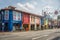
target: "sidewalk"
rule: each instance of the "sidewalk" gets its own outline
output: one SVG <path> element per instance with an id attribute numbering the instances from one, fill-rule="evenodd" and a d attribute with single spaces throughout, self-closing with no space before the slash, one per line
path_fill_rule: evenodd
<path id="1" fill-rule="evenodd" d="M 0 35 L 6 35 L 17 34 L 17 33 L 20 34 L 32 33 L 40 32 L 51 31 L 55 31 L 53 32 L 60 30 L 60 29 L 45 29 L 47 30 L 43 30 L 33 31 L 27 31 L 21 32 L 23 31 L 19 32 L 0 32 Z"/>

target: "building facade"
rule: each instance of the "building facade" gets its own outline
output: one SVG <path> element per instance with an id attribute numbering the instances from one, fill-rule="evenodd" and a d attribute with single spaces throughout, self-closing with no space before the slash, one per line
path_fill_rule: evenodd
<path id="1" fill-rule="evenodd" d="M 40 30 L 41 28 L 41 22 L 42 24 L 41 20 L 41 16 L 33 14 L 26 12 L 18 10 L 15 9 L 15 7 L 9 6 L 8 8 L 2 9 L 0 11 L 0 31 L 19 31 L 23 30 L 27 31 L 32 30 Z"/>
<path id="2" fill-rule="evenodd" d="M 27 31 L 30 30 L 30 14 L 23 12 L 22 13 L 22 23 L 23 29 Z"/>
<path id="3" fill-rule="evenodd" d="M 22 27 L 22 20 L 21 16 L 22 16 L 20 11 L 16 10 L 14 10 L 6 8 L 7 9 L 1 9 L 1 13 L 0 14 L 2 14 L 2 18 L 1 22 L 2 20 L 1 25 L 2 23 L 1 31 L 11 31 L 20 30 Z"/>

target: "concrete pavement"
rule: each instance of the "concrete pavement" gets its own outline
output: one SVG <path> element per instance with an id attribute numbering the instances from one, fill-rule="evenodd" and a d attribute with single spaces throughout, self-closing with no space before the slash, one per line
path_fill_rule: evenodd
<path id="1" fill-rule="evenodd" d="M 45 39 L 49 37 L 48 36 L 50 37 L 50 34 L 52 34 L 56 32 L 59 32 L 60 30 L 60 29 L 48 29 L 50 30 L 45 30 L 37 31 L 33 31 L 21 32 L 4 32 L 0 33 L 0 40 L 42 40 L 40 39 L 44 40 L 44 36 L 45 37 L 47 37 Z"/>

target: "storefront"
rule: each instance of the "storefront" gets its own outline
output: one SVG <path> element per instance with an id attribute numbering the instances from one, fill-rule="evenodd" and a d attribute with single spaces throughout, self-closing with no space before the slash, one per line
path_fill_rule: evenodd
<path id="1" fill-rule="evenodd" d="M 21 17 L 22 19 L 21 15 L 21 12 L 13 11 L 13 31 L 21 31 L 22 29 L 22 24 Z"/>
<path id="2" fill-rule="evenodd" d="M 27 24 L 23 24 L 23 27 L 25 31 L 28 31 L 29 29 L 29 25 Z"/>
<path id="3" fill-rule="evenodd" d="M 45 18 L 41 17 L 41 23 L 40 21 L 41 25 L 41 30 L 45 29 L 44 28 L 44 19 Z"/>
<path id="4" fill-rule="evenodd" d="M 1 23 L 2 21 L 1 26 L 1 31 L 9 31 L 9 10 L 1 10 L 2 17 L 1 15 L 2 20 Z"/>
<path id="5" fill-rule="evenodd" d="M 36 30 L 40 30 L 41 28 L 41 26 L 40 21 L 41 23 L 40 17 L 35 17 L 35 20 Z"/>
<path id="6" fill-rule="evenodd" d="M 20 26 L 22 25 L 19 23 L 13 23 L 13 31 L 21 31 Z"/>
<path id="7" fill-rule="evenodd" d="M 22 17 L 23 26 L 23 30 L 28 31 L 30 30 L 30 15 L 27 13 L 23 12 Z"/>
<path id="8" fill-rule="evenodd" d="M 35 30 L 35 25 L 33 24 L 31 24 L 31 30 Z"/>
<path id="9" fill-rule="evenodd" d="M 41 27 L 38 23 L 36 26 L 38 31 L 39 29 L 40 31 Z"/>
<path id="10" fill-rule="evenodd" d="M 44 22 L 44 29 L 48 29 L 49 28 L 48 25 L 48 19 L 45 19 Z"/>
<path id="11" fill-rule="evenodd" d="M 34 15 L 30 15 L 30 28 L 31 30 L 35 30 L 35 16 Z"/>

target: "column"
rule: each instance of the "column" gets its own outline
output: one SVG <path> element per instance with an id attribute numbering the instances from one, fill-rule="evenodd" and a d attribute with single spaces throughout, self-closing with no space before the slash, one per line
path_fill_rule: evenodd
<path id="1" fill-rule="evenodd" d="M 31 29 L 31 25 L 29 23 L 29 32 Z"/>
<path id="2" fill-rule="evenodd" d="M 41 17 L 40 20 L 39 28 L 41 31 Z"/>
<path id="3" fill-rule="evenodd" d="M 30 20 L 29 27 L 29 31 L 31 31 L 31 14 L 30 16 Z"/>
<path id="4" fill-rule="evenodd" d="M 9 22 L 8 30 L 11 31 L 13 31 L 13 23 L 11 22 Z"/>
<path id="5" fill-rule="evenodd" d="M 20 32 L 22 29 L 22 20 L 20 23 Z"/>
<path id="6" fill-rule="evenodd" d="M 8 27 L 8 31 L 12 31 L 13 29 L 13 14 L 12 10 L 9 10 L 9 20 Z"/>
<path id="7" fill-rule="evenodd" d="M 35 30 L 37 30 L 36 23 L 35 25 Z"/>
<path id="8" fill-rule="evenodd" d="M 2 13 L 2 32 L 6 31 L 4 29 L 5 24 L 4 23 L 4 17 L 5 11 L 0 12 Z"/>
<path id="9" fill-rule="evenodd" d="M 20 31 L 23 29 L 22 18 L 23 15 L 21 11 L 20 20 Z"/>
<path id="10" fill-rule="evenodd" d="M 35 30 L 37 30 L 36 21 L 36 16 L 35 19 Z"/>

